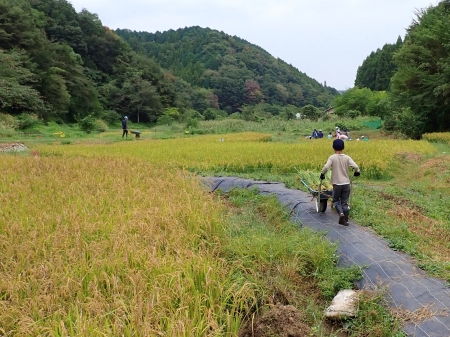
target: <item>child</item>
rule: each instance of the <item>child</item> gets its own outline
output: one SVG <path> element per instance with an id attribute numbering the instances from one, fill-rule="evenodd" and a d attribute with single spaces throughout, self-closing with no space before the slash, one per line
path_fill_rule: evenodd
<path id="1" fill-rule="evenodd" d="M 347 155 L 343 154 L 344 146 L 344 141 L 340 139 L 333 140 L 333 147 L 335 154 L 331 155 L 328 159 L 321 172 L 320 178 L 321 180 L 325 179 L 325 173 L 332 167 L 331 182 L 333 186 L 333 204 L 339 215 L 339 224 L 347 226 L 349 225 L 348 220 L 349 210 L 348 201 L 350 194 L 350 181 L 348 171 L 349 167 L 354 168 L 354 176 L 360 176 L 359 168 L 352 158 Z"/>

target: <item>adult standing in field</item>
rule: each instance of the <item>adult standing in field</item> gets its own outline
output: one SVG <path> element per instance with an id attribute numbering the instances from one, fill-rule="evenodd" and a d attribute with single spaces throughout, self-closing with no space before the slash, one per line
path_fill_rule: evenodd
<path id="1" fill-rule="evenodd" d="M 312 134 L 312 138 L 316 138 L 314 139 L 318 138 L 318 134 L 319 135 L 317 130 L 315 129 L 314 129 Z"/>
<path id="2" fill-rule="evenodd" d="M 123 139 L 125 135 L 126 139 L 128 136 L 128 126 L 127 124 L 128 118 L 129 117 L 125 116 L 122 122 L 122 128 L 123 132 L 122 137 Z"/>
<path id="3" fill-rule="evenodd" d="M 349 175 L 349 167 L 353 168 L 355 177 L 360 175 L 359 167 L 350 156 L 343 154 L 344 147 L 345 147 L 343 139 L 337 139 L 333 141 L 333 148 L 335 153 L 329 157 L 321 172 L 320 179 L 323 180 L 327 171 L 331 168 L 332 170 L 331 179 L 331 183 L 333 186 L 333 204 L 339 215 L 339 219 L 338 223 L 345 226 L 348 226 L 349 210 L 348 200 L 350 195 L 351 190 Z"/>

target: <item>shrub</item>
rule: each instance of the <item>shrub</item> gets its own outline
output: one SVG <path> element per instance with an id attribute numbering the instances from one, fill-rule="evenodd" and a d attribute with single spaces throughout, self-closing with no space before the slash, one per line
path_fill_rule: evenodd
<path id="1" fill-rule="evenodd" d="M 85 117 L 81 119 L 80 119 L 78 123 L 81 130 L 87 133 L 91 133 L 93 131 L 97 130 L 97 121 L 91 116 L 93 115 L 89 115 Z"/>
<path id="2" fill-rule="evenodd" d="M 350 118 L 353 119 L 354 119 L 361 115 L 361 112 L 358 110 L 349 110 L 347 113 Z"/>
<path id="3" fill-rule="evenodd" d="M 217 118 L 217 114 L 216 109 L 208 108 L 203 113 L 204 119 L 207 120 L 215 120 Z"/>
<path id="4" fill-rule="evenodd" d="M 105 110 L 101 115 L 101 119 L 109 125 L 117 124 L 121 119 L 121 115 L 117 112 L 114 110 Z"/>
<path id="5" fill-rule="evenodd" d="M 233 113 L 229 115 L 228 116 L 229 119 L 242 119 L 242 115 L 240 113 L 236 112 L 234 113 Z"/>
<path id="6" fill-rule="evenodd" d="M 100 119 L 99 119 L 95 121 L 96 123 L 96 128 L 95 130 L 99 132 L 104 132 L 108 130 L 108 126 L 107 123 L 104 123 L 106 122 Z"/>
<path id="7" fill-rule="evenodd" d="M 195 118 L 188 118 L 187 122 L 186 123 L 186 129 L 191 129 L 198 128 L 199 124 L 199 120 Z"/>
<path id="8" fill-rule="evenodd" d="M 13 118 L 11 115 L 3 113 L 0 113 L 0 128 L 5 129 L 10 129 L 14 128 L 15 124 L 14 116 Z"/>
<path id="9" fill-rule="evenodd" d="M 160 125 L 170 125 L 174 122 L 174 118 L 173 118 L 170 116 L 165 114 L 161 116 L 157 119 L 157 124 Z"/>
<path id="10" fill-rule="evenodd" d="M 17 117 L 15 128 L 19 130 L 23 130 L 30 129 L 42 123 L 39 119 L 37 115 L 35 114 L 22 113 L 22 114 Z"/>

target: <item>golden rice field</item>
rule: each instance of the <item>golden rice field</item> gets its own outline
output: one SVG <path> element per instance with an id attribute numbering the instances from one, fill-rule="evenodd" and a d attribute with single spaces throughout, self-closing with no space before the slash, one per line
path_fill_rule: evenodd
<path id="1" fill-rule="evenodd" d="M 171 171 L 138 159 L 105 157 L 97 154 L 95 158 L 77 157 L 2 156 L 0 163 L 0 292 L 0 336 L 198 336 L 235 334 L 240 324 L 241 310 L 245 313 L 252 304 L 254 286 L 240 279 L 233 270 L 217 253 L 220 241 L 217 235 L 223 225 L 222 204 L 211 195 L 207 194 L 197 180 L 178 170 Z M 101 151 L 102 147 L 98 148 L 79 146 L 83 153 Z M 76 147 L 61 147 L 61 149 L 76 152 Z M 139 147 L 145 148 L 145 143 L 134 143 Z M 114 152 L 122 146 L 113 145 Z"/>
<path id="2" fill-rule="evenodd" d="M 450 144 L 450 132 L 444 132 L 440 133 L 428 133 L 423 135 L 423 139 L 424 139 L 430 142 L 443 143 L 445 143 Z"/>
<path id="3" fill-rule="evenodd" d="M 316 140 L 300 140 L 295 144 L 270 142 L 270 135 L 255 133 L 243 133 L 239 134 L 213 135 L 163 140 L 148 140 L 119 142 L 111 144 L 71 145 L 46 145 L 35 149 L 45 155 L 65 155 L 131 157 L 142 158 L 151 163 L 158 166 L 180 168 L 190 170 L 228 171 L 245 173 L 257 170 L 266 170 L 276 173 L 294 173 L 298 170 L 320 170 L 326 161 L 327 157 L 334 152 L 331 147 L 331 140 L 326 139 Z M 354 141 L 346 142 L 346 148 L 344 152 L 352 157 L 360 167 L 365 176 L 375 178 L 380 177 L 388 170 L 389 166 L 396 154 L 403 152 L 423 154 L 429 154 L 435 152 L 434 146 L 425 141 L 401 140 L 372 140 L 368 142 L 358 142 Z M 219 138 L 225 139 L 222 143 Z"/>
<path id="4" fill-rule="evenodd" d="M 163 140 L 136 140 L 105 144 L 39 145 L 32 149 L 31 156 L 1 156 L 0 167 L 0 336 L 236 336 L 244 315 L 255 305 L 258 288 L 241 276 L 240 266 L 227 263 L 222 254 L 224 218 L 223 203 L 205 191 L 197 179 L 180 169 L 199 170 L 230 170 L 242 172 L 265 169 L 281 173 L 320 169 L 332 152 L 330 140 L 304 141 L 295 144 L 271 143 L 269 134 L 243 133 Z M 435 151 L 427 141 L 379 141 L 346 143 L 346 150 L 368 175 L 382 174 L 398 152 L 427 154 Z"/>

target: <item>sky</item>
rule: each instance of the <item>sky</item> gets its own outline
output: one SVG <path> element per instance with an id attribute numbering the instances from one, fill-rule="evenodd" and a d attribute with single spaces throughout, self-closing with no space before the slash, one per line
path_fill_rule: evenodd
<path id="1" fill-rule="evenodd" d="M 85 8 L 90 12 L 97 14 L 104 25 L 112 29 L 118 28 L 150 32 L 173 30 L 186 27 L 197 26 L 219 30 L 229 35 L 236 36 L 261 47 L 275 57 L 279 58 L 292 65 L 305 74 L 321 83 L 339 90 L 345 90 L 353 87 L 358 68 L 371 52 L 383 47 L 387 43 L 395 43 L 399 35 L 403 39 L 418 10 L 437 4 L 437 0 L 270 0 L 106 0 L 69 0 L 78 12 Z"/>

